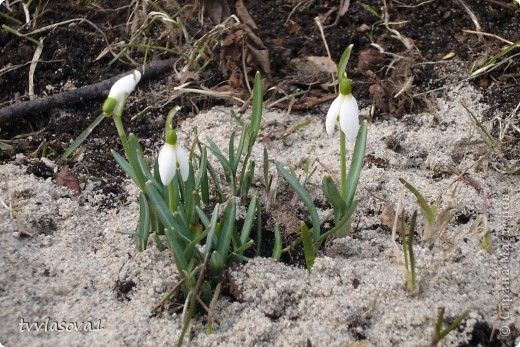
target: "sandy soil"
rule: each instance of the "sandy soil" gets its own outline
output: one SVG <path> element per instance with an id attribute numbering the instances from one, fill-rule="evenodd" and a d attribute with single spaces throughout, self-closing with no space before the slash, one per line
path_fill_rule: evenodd
<path id="1" fill-rule="evenodd" d="M 370 124 L 367 153 L 373 157 L 365 165 L 358 192 L 360 205 L 355 214 L 353 237 L 329 241 L 309 276 L 305 270 L 260 257 L 233 270 L 232 277 L 239 293 L 238 298 L 222 297 L 216 306 L 213 334 L 205 335 L 205 317 L 197 316 L 192 323 L 189 346 L 426 346 L 430 344 L 438 307 L 446 307 L 446 322 L 451 322 L 466 309 L 472 309 L 466 320 L 441 343 L 447 346 L 512 346 L 520 344 L 520 281 L 518 229 L 520 186 L 520 177 L 499 172 L 490 165 L 474 165 L 485 145 L 461 146 L 461 141 L 480 138 L 461 103 L 479 115 L 490 106 L 481 102 L 479 93 L 468 84 L 462 83 L 448 89 L 438 99 L 429 95 L 430 111 L 421 114 Z M 135 228 L 138 216 L 137 190 L 129 180 L 127 186 L 128 202 L 115 209 L 99 209 L 99 201 L 106 198 L 94 189 L 98 183 L 89 180 L 79 198 L 67 189 L 25 173 L 25 167 L 15 162 L 0 166 L 0 198 L 16 212 L 14 217 L 6 207 L 0 207 L 0 240 L 2 247 L 0 262 L 0 343 L 6 346 L 167 346 L 175 344 L 180 333 L 181 316 L 164 311 L 152 316 L 152 308 L 178 280 L 170 254 L 158 252 L 152 244 L 144 253 L 136 252 L 132 238 L 117 231 Z M 415 247 L 420 293 L 416 296 L 409 296 L 404 288 L 402 264 L 396 259 L 389 230 L 382 226 L 378 216 L 386 201 L 396 206 L 403 187 L 399 182 L 400 176 L 409 181 L 431 201 L 442 193 L 444 209 L 451 198 L 454 216 L 443 235 L 432 244 L 417 243 Z M 264 116 L 261 135 L 254 154 L 260 159 L 264 143 L 273 159 L 301 168 L 305 160 L 319 158 L 318 169 L 308 186 L 314 197 L 324 199 L 312 184 L 319 185 L 324 172 L 337 173 L 339 165 L 337 139 L 327 137 L 324 130 L 324 115 L 308 115 L 313 121 L 307 127 L 280 140 L 280 136 L 292 125 L 301 123 L 302 117 L 269 110 Z M 235 123 L 226 108 L 217 108 L 182 123 L 178 138 L 186 145 L 190 143 L 194 128 L 223 147 Z M 475 223 L 482 213 L 487 212 L 493 245 L 489 252 L 480 247 L 484 229 Z M 407 213 L 418 207 L 413 196 L 407 192 L 404 200 Z M 462 171 L 468 169 L 467 180 L 460 180 L 447 168 L 451 165 Z M 74 322 L 85 325 L 75 332 Z"/>

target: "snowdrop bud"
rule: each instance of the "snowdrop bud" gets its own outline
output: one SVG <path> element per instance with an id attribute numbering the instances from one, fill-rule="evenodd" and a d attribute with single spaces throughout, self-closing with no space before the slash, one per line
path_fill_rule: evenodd
<path id="1" fill-rule="evenodd" d="M 108 113 L 108 114 L 112 113 L 118 104 L 123 101 L 123 98 L 127 96 L 134 91 L 135 88 L 141 78 L 141 73 L 134 69 L 133 73 L 123 77 L 114 83 L 105 102 L 103 106 L 103 112 Z"/>

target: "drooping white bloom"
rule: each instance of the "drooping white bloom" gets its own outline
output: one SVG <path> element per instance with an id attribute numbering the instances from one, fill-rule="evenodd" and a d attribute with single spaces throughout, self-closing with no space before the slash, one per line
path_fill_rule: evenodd
<path id="1" fill-rule="evenodd" d="M 158 156 L 158 163 L 161 180 L 164 186 L 167 186 L 172 180 L 175 176 L 178 166 L 183 181 L 186 181 L 188 179 L 189 171 L 189 160 L 186 152 L 181 147 L 176 144 L 174 145 L 167 143 L 166 142 L 161 149 Z"/>
<path id="2" fill-rule="evenodd" d="M 123 104 L 126 100 L 126 97 L 131 93 L 132 93 L 141 78 L 141 73 L 135 69 L 132 74 L 123 77 L 114 83 L 110 91 L 108 96 L 103 105 L 102 110 L 107 114 L 111 114 L 118 109 L 122 111 Z"/>
<path id="3" fill-rule="evenodd" d="M 340 128 L 345 134 L 347 138 L 350 142 L 355 142 L 359 126 L 359 111 L 356 99 L 350 93 L 345 95 L 340 93 L 338 97 L 333 101 L 328 111 L 326 118 L 326 130 L 329 136 L 332 136 L 335 130 L 335 126 L 339 123 Z"/>
<path id="4" fill-rule="evenodd" d="M 134 70 L 133 73 L 122 78 L 115 82 L 110 91 L 108 97 L 111 97 L 117 99 L 121 98 L 124 94 L 131 94 L 134 90 L 141 78 L 141 74 L 138 70 Z"/>

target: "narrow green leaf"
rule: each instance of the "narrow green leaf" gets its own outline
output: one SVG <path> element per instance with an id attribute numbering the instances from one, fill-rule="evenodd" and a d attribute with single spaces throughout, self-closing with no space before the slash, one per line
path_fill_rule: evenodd
<path id="1" fill-rule="evenodd" d="M 243 198 L 247 197 L 250 188 L 254 177 L 255 162 L 253 160 L 249 162 L 249 163 L 247 171 L 245 175 L 240 183 L 240 197 Z"/>
<path id="2" fill-rule="evenodd" d="M 346 212 L 347 206 L 345 202 L 342 198 L 334 182 L 330 176 L 324 176 L 322 183 L 322 190 L 329 203 L 331 204 L 333 208 L 336 221 Z"/>
<path id="3" fill-rule="evenodd" d="M 241 233 L 240 238 L 242 245 L 248 242 L 252 228 L 255 216 L 255 214 L 257 206 L 258 199 L 256 195 L 251 199 L 248 209 L 244 222 L 244 224 Z"/>
<path id="4" fill-rule="evenodd" d="M 196 189 L 200 188 L 202 200 L 206 205 L 209 201 L 209 190 L 207 170 L 207 163 L 208 165 L 207 156 L 207 151 L 205 146 L 202 146 L 201 155 L 199 161 L 199 168 L 196 175 L 195 180 L 195 185 Z"/>
<path id="5" fill-rule="evenodd" d="M 269 158 L 266 146 L 264 144 L 263 157 L 263 169 L 264 179 L 264 183 L 266 190 L 267 195 L 269 192 Z"/>
<path id="6" fill-rule="evenodd" d="M 236 176 L 236 169 L 240 160 L 240 157 L 235 158 L 234 140 L 236 134 L 233 130 L 229 139 L 228 151 L 229 165 L 231 169 L 232 176 Z"/>
<path id="7" fill-rule="evenodd" d="M 145 193 L 150 202 L 150 205 L 155 212 L 157 217 L 168 230 L 176 230 L 175 236 L 184 248 L 184 246 L 192 241 L 186 224 L 183 220 L 181 214 L 172 214 L 162 196 L 153 185 L 152 181 L 148 181 L 145 185 Z"/>
<path id="8" fill-rule="evenodd" d="M 136 185 L 139 185 L 139 182 L 137 176 L 134 171 L 133 169 L 127 161 L 118 153 L 113 150 L 112 149 L 112 154 L 117 162 L 129 177 L 133 180 Z"/>
<path id="9" fill-rule="evenodd" d="M 275 260 L 279 261 L 282 253 L 282 247 L 281 234 L 280 227 L 278 223 L 276 223 L 274 232 L 275 238 L 273 249 L 272 256 Z"/>
<path id="10" fill-rule="evenodd" d="M 59 159 L 57 162 L 58 164 L 63 161 L 67 159 L 83 142 L 101 122 L 105 118 L 105 114 L 102 113 L 81 133 L 80 134 L 69 146 Z"/>
<path id="11" fill-rule="evenodd" d="M 311 273 L 310 272 L 315 260 L 315 252 L 314 248 L 313 241 L 308 228 L 306 224 L 302 222 L 301 223 L 301 235 L 304 248 L 304 253 L 307 269 L 309 273 Z"/>
<path id="12" fill-rule="evenodd" d="M 347 210 L 343 216 L 342 216 L 340 221 L 335 224 L 334 228 L 333 228 L 322 235 L 320 236 L 318 240 L 314 242 L 316 249 L 318 249 L 323 241 L 325 241 L 330 235 L 335 234 L 339 229 L 343 228 L 346 223 L 350 222 L 352 215 L 356 208 L 359 202 L 355 200 Z"/>
<path id="13" fill-rule="evenodd" d="M 231 253 L 233 254 L 240 257 L 243 257 L 243 253 L 248 249 L 254 244 L 254 242 L 251 238 L 250 240 L 243 244 L 233 252 Z"/>
<path id="14" fill-rule="evenodd" d="M 415 231 L 416 221 L 417 215 L 417 211 L 414 211 L 411 221 L 410 226 L 408 237 L 408 250 L 409 256 L 410 272 L 411 276 L 409 288 L 410 293 L 415 293 L 416 285 L 416 273 L 415 258 L 413 248 L 413 239 Z M 404 239 L 403 242 L 404 244 Z"/>
<path id="15" fill-rule="evenodd" d="M 408 272 L 410 271 L 409 266 L 409 260 L 407 248 L 408 242 L 407 244 L 406 231 L 405 218 L 404 213 L 404 209 L 401 215 L 401 239 L 403 250 L 403 255 L 405 262 L 405 267 Z"/>
<path id="16" fill-rule="evenodd" d="M 136 241 L 136 245 L 139 251 L 145 250 L 147 246 L 150 229 L 150 211 L 149 207 L 148 202 L 144 193 L 140 191 L 140 213 L 139 222 L 137 230 Z"/>
<path id="17" fill-rule="evenodd" d="M 0 150 L 10 150 L 14 147 L 11 145 L 0 141 Z"/>
<path id="18" fill-rule="evenodd" d="M 361 6 L 366 10 L 379 19 L 382 19 L 382 16 L 373 8 L 369 5 L 364 3 L 361 3 Z"/>
<path id="19" fill-rule="evenodd" d="M 230 251 L 230 247 L 232 236 L 234 230 L 236 215 L 236 201 L 233 196 L 229 201 L 224 214 L 224 219 L 222 228 L 218 237 L 217 245 L 217 249 L 218 253 L 223 257 L 224 264 L 227 264 L 227 258 Z"/>
<path id="20" fill-rule="evenodd" d="M 228 160 L 220 150 L 216 144 L 210 139 L 208 137 L 209 148 L 212 153 L 216 156 L 224 170 L 225 175 L 228 182 L 232 187 L 233 190 L 234 188 L 234 180 L 235 178 L 232 173 L 232 169 L 230 164 Z"/>
<path id="21" fill-rule="evenodd" d="M 424 214 L 424 216 L 427 220 L 427 223 L 432 227 L 435 223 L 435 214 L 434 212 L 424 198 L 417 189 L 405 180 L 401 178 L 399 178 L 400 182 L 415 195 L 420 206 Z"/>
<path id="22" fill-rule="evenodd" d="M 338 82 L 342 80 L 348 63 L 352 48 L 353 48 L 353 44 L 352 44 L 347 47 L 343 53 L 339 63 L 338 66 L 338 74 L 337 78 Z"/>
<path id="23" fill-rule="evenodd" d="M 460 323 L 464 320 L 471 310 L 469 309 L 468 309 L 462 313 L 456 320 L 445 329 L 439 332 L 439 340 L 443 339 L 446 335 L 456 328 L 457 328 Z"/>
<path id="24" fill-rule="evenodd" d="M 360 174 L 364 163 L 366 147 L 367 131 L 367 122 L 365 119 L 362 123 L 358 132 L 354 149 L 353 154 L 352 160 L 346 181 L 347 193 L 345 201 L 348 208 L 354 199 L 359 180 Z"/>
<path id="25" fill-rule="evenodd" d="M 210 226 L 210 221 L 202 209 L 198 206 L 196 206 L 196 211 L 204 227 L 207 228 Z"/>
<path id="26" fill-rule="evenodd" d="M 300 197 L 302 201 L 305 205 L 310 215 L 313 226 L 313 238 L 316 242 L 319 238 L 321 233 L 320 228 L 320 223 L 318 214 L 312 198 L 306 191 L 303 186 L 299 183 L 298 179 L 292 175 L 277 161 L 276 166 L 278 170 L 284 178 L 292 187 L 297 193 Z"/>
<path id="27" fill-rule="evenodd" d="M 192 192 L 188 199 L 186 203 L 185 216 L 189 225 L 198 224 L 198 216 L 197 212 L 196 207 L 200 206 L 200 196 L 198 192 L 196 191 L 192 191 Z"/>
<path id="28" fill-rule="evenodd" d="M 218 217 L 220 205 L 218 204 L 217 203 L 213 211 L 211 221 L 209 225 L 209 229 L 208 234 L 206 239 L 205 252 L 207 254 L 209 254 L 211 250 L 212 246 L 214 242 L 215 232 L 218 220 Z"/>
<path id="29" fill-rule="evenodd" d="M 211 177 L 214 184 L 214 186 L 218 196 L 219 202 L 222 203 L 226 200 L 225 195 L 222 189 L 220 184 L 220 180 L 211 164 L 208 161 L 207 165 L 208 173 L 209 171 Z"/>

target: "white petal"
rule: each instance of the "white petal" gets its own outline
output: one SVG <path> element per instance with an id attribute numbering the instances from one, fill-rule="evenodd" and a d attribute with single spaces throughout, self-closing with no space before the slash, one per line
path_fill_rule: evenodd
<path id="1" fill-rule="evenodd" d="M 355 142 L 357 134 L 359 127 L 359 111 L 356 99 L 350 94 L 350 95 L 345 96 L 343 101 L 341 105 L 340 114 L 340 128 L 345 134 L 347 138 L 350 142 Z"/>
<path id="2" fill-rule="evenodd" d="M 340 94 L 332 103 L 328 111 L 326 118 L 326 131 L 330 137 L 331 136 L 332 136 L 334 132 L 336 123 L 337 123 L 337 119 L 339 115 L 342 101 L 343 97 Z"/>
<path id="3" fill-rule="evenodd" d="M 164 186 L 168 185 L 176 174 L 177 165 L 177 159 L 176 155 L 175 146 L 166 143 L 161 149 L 158 156 L 158 164 L 161 180 Z"/>
<path id="4" fill-rule="evenodd" d="M 141 73 L 135 69 L 133 73 L 122 78 L 115 82 L 110 91 L 109 96 L 114 98 L 118 99 L 123 95 L 132 93 L 141 78 Z"/>
<path id="5" fill-rule="evenodd" d="M 182 179 L 184 182 L 188 179 L 189 173 L 189 161 L 187 153 L 180 146 L 176 146 L 176 149 L 177 161 L 179 165 L 179 168 Z"/>

